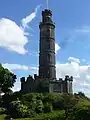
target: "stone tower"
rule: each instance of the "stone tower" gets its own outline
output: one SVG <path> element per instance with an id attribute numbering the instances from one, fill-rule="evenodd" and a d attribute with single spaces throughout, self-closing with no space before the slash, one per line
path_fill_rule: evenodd
<path id="1" fill-rule="evenodd" d="M 73 79 L 72 75 L 71 77 L 67 76 L 69 75 L 65 76 L 65 79 L 59 78 L 59 80 L 56 79 L 56 70 L 55 66 L 56 62 L 55 57 L 55 25 L 52 19 L 52 11 L 47 9 L 46 8 L 43 12 L 42 10 L 42 20 L 40 24 L 39 25 L 40 31 L 40 35 L 39 52 L 39 75 L 38 77 L 35 73 L 34 78 L 33 77 L 29 75 L 29 78 L 28 76 L 26 80 L 25 77 L 22 77 L 21 80 L 21 92 L 25 93 L 34 92 L 48 92 L 53 93 L 51 92 L 66 93 L 73 93 L 72 86 Z"/>
<path id="2" fill-rule="evenodd" d="M 41 21 L 39 26 L 40 30 L 40 43 L 39 47 L 40 45 L 39 50 L 39 77 L 42 78 L 49 78 L 50 80 L 54 80 L 56 79 L 56 75 L 55 62 L 56 64 L 55 55 L 55 25 L 52 19 L 52 11 L 47 9 L 46 8 L 43 12 L 42 10 L 42 23 Z"/>

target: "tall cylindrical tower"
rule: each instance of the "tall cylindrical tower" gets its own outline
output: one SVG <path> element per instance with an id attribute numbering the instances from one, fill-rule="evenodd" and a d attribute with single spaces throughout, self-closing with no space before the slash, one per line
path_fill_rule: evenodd
<path id="1" fill-rule="evenodd" d="M 40 30 L 40 42 L 39 53 L 40 51 L 39 56 L 39 76 L 42 78 L 50 78 L 50 80 L 55 80 L 56 78 L 56 71 L 55 66 L 56 62 L 55 57 L 55 25 L 53 21 L 52 20 L 52 11 L 51 11 L 47 9 L 46 8 L 43 12 L 42 10 L 42 21 L 39 26 Z"/>

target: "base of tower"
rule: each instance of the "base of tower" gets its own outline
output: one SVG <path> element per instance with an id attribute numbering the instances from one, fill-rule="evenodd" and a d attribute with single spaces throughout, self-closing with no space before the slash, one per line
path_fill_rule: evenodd
<path id="1" fill-rule="evenodd" d="M 72 84 L 73 78 L 68 76 L 65 77 L 65 80 L 61 79 L 58 80 L 54 79 L 56 80 L 51 80 L 47 78 L 39 78 L 39 77 L 35 75 L 34 79 L 32 76 L 30 76 L 28 77 L 26 81 L 25 82 L 25 78 L 21 78 L 21 92 L 25 93 L 34 92 L 43 92 L 41 93 L 46 92 L 51 93 L 55 92 L 62 93 L 72 93 L 73 92 L 72 89 Z"/>

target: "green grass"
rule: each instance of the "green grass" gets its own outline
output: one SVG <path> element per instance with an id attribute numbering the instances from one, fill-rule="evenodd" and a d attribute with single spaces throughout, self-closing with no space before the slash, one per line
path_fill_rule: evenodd
<path id="1" fill-rule="evenodd" d="M 4 114 L 3 114 L 1 115 L 0 116 L 0 120 L 5 120 L 3 119 L 7 116 Z"/>
<path id="2" fill-rule="evenodd" d="M 63 110 L 61 111 L 53 111 L 52 113 L 48 113 L 44 114 L 46 113 L 39 114 L 32 118 L 27 118 L 15 119 L 18 120 L 46 120 L 50 118 L 50 120 L 54 119 L 53 120 L 55 119 L 53 118 L 62 118 L 59 120 L 62 120 L 63 119 L 65 114 Z"/>

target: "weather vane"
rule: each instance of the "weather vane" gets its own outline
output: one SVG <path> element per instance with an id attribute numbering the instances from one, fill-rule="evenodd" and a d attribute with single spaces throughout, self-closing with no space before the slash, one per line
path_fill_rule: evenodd
<path id="1" fill-rule="evenodd" d="M 46 5 L 48 10 L 48 0 L 46 0 Z"/>

